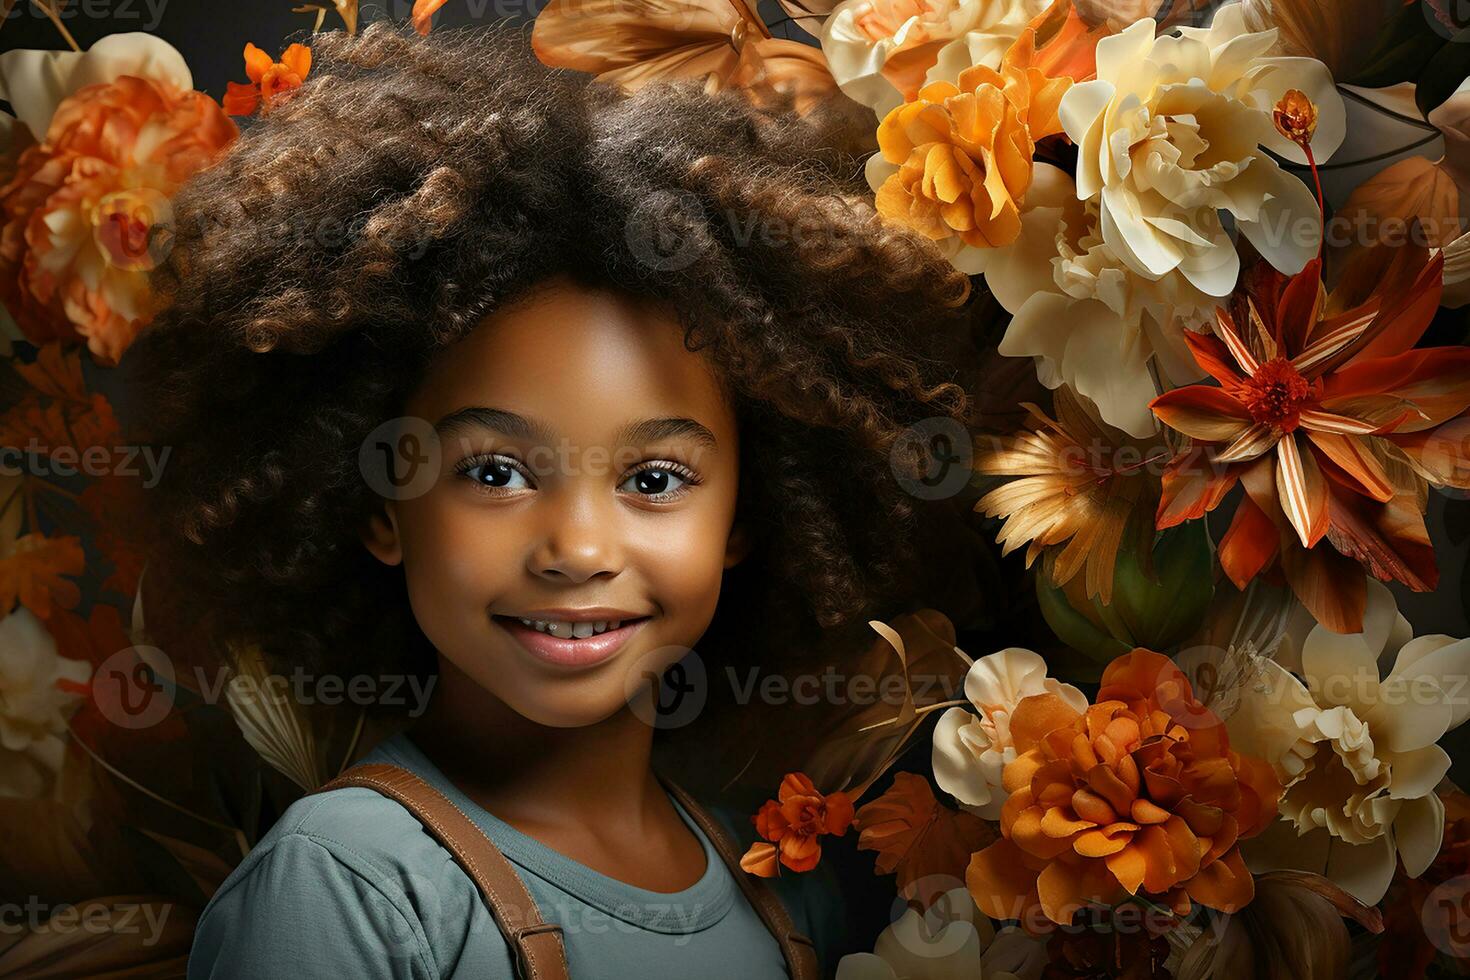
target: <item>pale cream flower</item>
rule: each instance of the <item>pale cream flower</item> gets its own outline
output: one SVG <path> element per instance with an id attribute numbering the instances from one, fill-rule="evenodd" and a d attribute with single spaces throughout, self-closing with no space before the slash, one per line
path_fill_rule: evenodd
<path id="1" fill-rule="evenodd" d="M 1048 677 L 1046 660 L 1034 652 L 1019 648 L 1008 648 L 975 661 L 966 675 L 964 693 L 976 712 L 960 707 L 949 708 L 940 718 L 933 734 L 932 761 L 936 783 L 972 812 L 986 819 L 996 820 L 1008 795 L 1002 785 L 1002 769 L 1017 756 L 1010 734 L 1010 718 L 1021 699 L 1043 693 L 1055 694 L 1079 712 L 1087 710 L 1088 702 L 1081 690 Z"/>
<path id="2" fill-rule="evenodd" d="M 1319 625 L 1310 632 L 1301 648 L 1301 682 L 1278 663 L 1264 660 L 1258 681 L 1247 687 L 1227 724 L 1236 751 L 1259 754 L 1272 763 L 1283 785 L 1279 822 L 1244 852 L 1251 869 L 1294 868 L 1326 874 L 1366 903 L 1378 902 L 1393 877 L 1396 854 L 1410 877 L 1417 877 L 1433 862 L 1442 842 L 1444 809 L 1434 789 L 1450 768 L 1450 759 L 1437 740 L 1470 718 L 1470 642 L 1436 634 L 1413 638 L 1387 587 L 1370 579 L 1364 633 L 1336 634 Z M 1380 662 L 1392 666 L 1381 678 Z"/>
<path id="3" fill-rule="evenodd" d="M 1319 216 L 1314 194 L 1301 179 L 1283 170 L 1264 150 L 1304 164 L 1304 151 L 1276 130 L 1271 115 L 1275 104 L 1288 89 L 1302 90 L 1319 108 L 1318 126 L 1311 145 L 1318 163 L 1333 154 L 1345 134 L 1345 109 L 1326 67 L 1312 58 L 1268 56 L 1276 40 L 1276 30 L 1247 33 L 1239 2 L 1219 8 L 1210 28 L 1181 28 L 1181 36 L 1155 37 L 1155 21 L 1146 18 L 1097 44 L 1097 78 L 1071 87 L 1059 110 L 1066 133 L 1078 146 L 1077 193 L 1083 200 L 1098 198 L 1101 237 L 1125 264 L 1141 275 L 1156 279 L 1178 270 L 1198 291 L 1221 298 L 1233 291 L 1239 269 L 1239 256 L 1220 216 L 1228 212 L 1236 228 L 1281 272 L 1295 274 L 1319 250 Z"/>
<path id="4" fill-rule="evenodd" d="M 874 109 L 880 119 L 906 100 L 912 100 L 923 85 L 932 81 L 956 81 L 963 70 L 977 64 L 998 68 L 1004 53 L 1046 4 L 1043 0 L 846 0 L 835 7 L 823 25 L 821 48 L 836 82 L 847 96 Z"/>
<path id="5" fill-rule="evenodd" d="M 11 103 L 16 116 L 39 141 L 44 138 L 56 109 L 64 99 L 87 85 L 112 82 L 124 74 L 169 83 L 182 92 L 193 88 L 192 75 L 182 55 L 171 45 L 154 35 L 142 32 L 125 32 L 104 36 L 84 52 L 28 49 L 11 50 L 0 55 L 0 98 Z"/>
<path id="6" fill-rule="evenodd" d="M 64 749 L 62 736 L 67 730 L 67 717 L 76 706 L 81 695 L 58 686 L 58 680 L 85 685 L 92 675 L 89 663 L 59 656 L 55 640 L 38 618 L 24 607 L 19 607 L 0 621 L 0 797 L 33 797 L 41 795 L 60 768 Z"/>
<path id="7" fill-rule="evenodd" d="M 847 954 L 839 961 L 835 980 L 948 980 L 959 977 L 980 978 L 984 980 L 1038 980 L 1048 960 L 1044 941 L 1032 938 L 1015 926 L 997 931 L 989 918 L 979 912 L 967 888 L 958 887 L 942 893 L 923 915 L 912 907 L 882 932 L 876 941 L 873 953 Z"/>
<path id="8" fill-rule="evenodd" d="M 1152 361 L 1164 385 L 1189 384 L 1202 376 L 1184 339 L 1184 329 L 1198 328 L 1212 320 L 1216 300 L 1199 290 L 1177 269 L 1155 279 L 1138 274 L 1103 240 L 1096 201 L 1079 201 L 1071 177 L 1056 167 L 1037 163 L 1023 205 L 1020 237 L 1009 246 L 991 250 L 985 269 L 986 282 L 1000 305 L 1013 315 L 998 350 L 1004 355 L 1034 357 L 1040 382 L 1054 389 L 1066 383 L 1096 404 L 1102 419 L 1136 437 L 1146 437 L 1158 428 L 1147 403 L 1157 393 L 1150 367 Z"/>

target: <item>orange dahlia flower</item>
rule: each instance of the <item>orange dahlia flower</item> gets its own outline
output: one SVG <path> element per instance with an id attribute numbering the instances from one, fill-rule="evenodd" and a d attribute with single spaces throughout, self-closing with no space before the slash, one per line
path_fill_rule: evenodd
<path id="1" fill-rule="evenodd" d="M 868 177 L 876 192 L 875 205 L 884 217 L 912 228 L 947 247 L 955 264 L 966 271 L 979 271 L 975 264 L 982 258 L 967 251 L 1010 244 L 1020 233 L 1020 199 L 1031 183 L 1035 141 L 1062 131 L 1057 108 L 1072 79 L 1064 77 L 1051 78 L 1035 66 L 1035 28 L 1024 33 L 1007 52 L 998 71 L 981 64 L 962 71 L 956 83 L 937 81 L 923 87 L 915 99 L 891 110 L 877 129 L 879 152 L 870 162 Z"/>
<path id="2" fill-rule="evenodd" d="M 188 177 L 212 161 L 239 133 L 217 104 L 200 91 L 181 91 L 165 82 L 123 75 L 113 82 L 84 87 L 60 103 L 43 142 L 27 149 L 18 161 L 16 174 L 0 188 L 0 297 L 31 343 L 86 338 L 89 349 L 103 363 L 115 363 L 145 321 L 148 311 L 147 272 L 162 259 L 171 243 L 169 198 Z"/>
<path id="3" fill-rule="evenodd" d="M 819 863 L 821 851 L 820 837 L 825 834 L 843 835 L 854 822 L 855 812 L 850 795 L 841 791 L 823 795 L 803 772 L 787 773 L 781 784 L 777 800 L 768 800 L 751 819 L 763 840 L 753 843 L 741 860 L 742 869 L 757 876 L 770 877 L 778 874 L 780 864 L 794 871 L 809 871 Z"/>
<path id="4" fill-rule="evenodd" d="M 1048 919 L 1064 925 L 1087 903 L 1112 905 L 1144 892 L 1184 915 L 1195 901 L 1220 911 L 1235 912 L 1253 898 L 1253 881 L 1241 858 L 1236 841 L 1259 833 L 1275 818 L 1280 786 L 1268 763 L 1231 751 L 1224 724 L 1196 699 L 1185 675 L 1165 656 L 1140 648 L 1113 661 L 1103 675 L 1097 703 L 1081 714 L 1051 693 L 1025 698 L 1011 717 L 1011 735 L 1019 755 L 1002 772 L 1009 798 L 1000 816 L 1003 839 L 971 857 L 966 882 L 980 909 L 993 918 L 1026 918 L 1037 903 Z"/>

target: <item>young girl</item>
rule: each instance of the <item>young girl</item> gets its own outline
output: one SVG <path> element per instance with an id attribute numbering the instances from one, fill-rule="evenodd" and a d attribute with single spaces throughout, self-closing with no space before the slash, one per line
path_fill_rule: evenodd
<path id="1" fill-rule="evenodd" d="M 360 760 L 406 767 L 450 799 L 509 859 L 547 921 L 558 924 L 573 978 L 784 977 L 783 953 L 701 828 L 656 777 L 653 682 L 671 663 L 697 657 L 716 686 L 724 664 L 758 665 L 913 598 L 925 579 L 913 541 L 923 502 L 903 489 L 905 429 L 925 420 L 966 421 L 966 395 L 926 346 L 954 324 L 969 285 L 928 243 L 882 225 L 861 197 L 858 166 L 810 123 L 688 86 L 650 86 L 633 98 L 534 62 L 520 34 L 497 29 L 419 39 L 376 24 L 357 37 L 317 35 L 311 79 L 176 199 L 177 243 L 159 282 L 167 305 L 129 353 L 148 440 L 173 447 L 173 460 L 152 501 L 158 543 L 147 570 L 150 631 L 176 661 L 257 646 L 284 669 L 352 680 L 432 672 L 432 696 L 421 717 Z M 465 870 L 404 806 L 368 788 L 313 793 L 291 806 L 213 897 L 199 922 L 189 976 L 515 977 L 514 956 Z M 780 886 L 797 928 L 824 943 L 804 877 L 785 875 Z M 743 847 L 753 836 L 744 818 L 728 821 Z"/>

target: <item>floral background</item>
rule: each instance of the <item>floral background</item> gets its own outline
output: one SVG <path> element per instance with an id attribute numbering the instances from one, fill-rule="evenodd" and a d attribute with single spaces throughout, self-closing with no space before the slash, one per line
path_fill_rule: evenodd
<path id="1" fill-rule="evenodd" d="M 150 318 L 147 274 L 167 246 L 171 196 L 275 102 L 311 80 L 311 32 L 394 18 L 424 33 L 505 16 L 524 22 L 541 59 L 629 88 L 683 76 L 806 116 L 838 109 L 864 121 L 864 171 L 877 215 L 926 237 L 968 275 L 985 412 L 957 458 L 967 475 L 952 492 L 996 550 L 982 612 L 956 622 L 928 609 L 880 622 L 852 662 L 904 683 L 899 703 L 810 713 L 823 738 L 752 811 L 745 870 L 768 877 L 839 864 L 853 898 L 857 933 L 838 978 L 1461 975 L 1470 961 L 1470 809 L 1461 790 L 1469 726 L 1470 362 L 1464 306 L 1469 299 L 1470 27 L 1442 0 L 1292 0 L 1146 4 L 1131 0 L 709 0 L 551 0 L 522 7 L 444 0 L 371 7 L 348 0 L 230 6 L 0 2 L 0 447 L 0 908 L 25 910 L 21 927 L 0 931 L 0 975 L 180 976 L 194 914 L 284 806 L 343 767 L 388 724 L 370 711 L 321 710 L 273 694 L 263 658 L 249 655 L 221 688 L 205 689 L 147 643 L 146 544 L 130 532 L 160 458 L 122 444 L 127 346 Z M 91 917 L 96 929 L 61 928 L 61 917 Z"/>

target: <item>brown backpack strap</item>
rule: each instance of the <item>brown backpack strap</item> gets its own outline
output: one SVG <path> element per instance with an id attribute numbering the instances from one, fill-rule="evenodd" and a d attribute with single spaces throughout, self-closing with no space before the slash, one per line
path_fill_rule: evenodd
<path id="1" fill-rule="evenodd" d="M 659 774 L 660 781 L 691 816 L 710 840 L 755 910 L 778 941 L 787 964 L 791 980 L 820 980 L 819 967 L 813 940 L 798 931 L 784 905 L 765 879 L 752 876 L 740 867 L 740 850 L 723 826 L 688 793 L 663 774 Z"/>
<path id="2" fill-rule="evenodd" d="M 399 802 L 419 819 L 432 836 L 450 852 L 476 884 L 511 949 L 518 976 L 525 980 L 568 980 L 568 968 L 559 924 L 544 922 L 535 903 L 516 871 L 484 832 L 453 802 L 410 770 L 385 763 L 354 766 L 320 788 L 317 793 L 350 786 L 370 788 Z"/>

